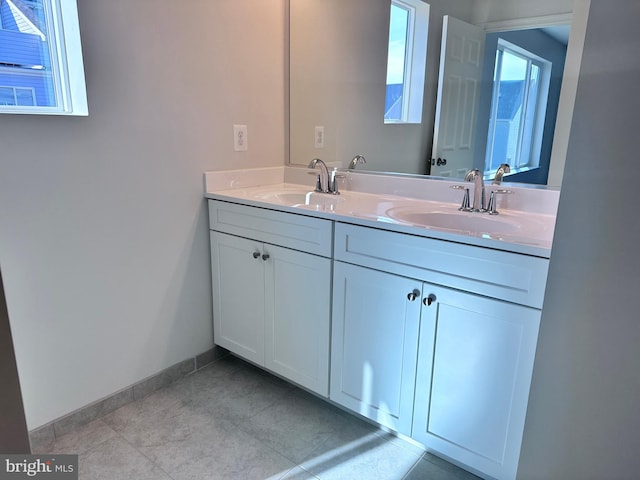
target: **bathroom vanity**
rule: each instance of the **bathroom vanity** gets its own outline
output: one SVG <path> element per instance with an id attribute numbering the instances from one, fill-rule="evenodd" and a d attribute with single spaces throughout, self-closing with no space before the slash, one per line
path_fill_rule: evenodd
<path id="1" fill-rule="evenodd" d="M 211 252 L 213 279 L 214 337 L 216 343 L 245 358 L 323 396 L 328 396 L 332 243 L 332 221 L 220 201 L 209 200 Z"/>
<path id="2" fill-rule="evenodd" d="M 215 343 L 250 361 L 383 426 L 421 443 L 425 448 L 485 478 L 515 479 L 519 455 L 544 293 L 554 221 L 553 214 L 504 211 L 502 218 L 474 217 L 458 220 L 457 204 L 411 197 L 346 190 L 339 196 L 314 193 L 309 185 L 278 184 L 254 187 L 207 190 L 210 223 Z M 436 220 L 436 227 L 418 224 L 418 217 Z"/>

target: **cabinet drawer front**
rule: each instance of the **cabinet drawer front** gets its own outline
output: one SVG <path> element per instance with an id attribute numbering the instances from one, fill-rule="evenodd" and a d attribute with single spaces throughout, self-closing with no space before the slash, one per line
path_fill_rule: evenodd
<path id="1" fill-rule="evenodd" d="M 335 259 L 344 261 L 419 279 L 462 290 L 542 309 L 548 267 L 548 259 L 529 256 L 398 233 L 379 230 L 346 224 L 336 223 L 335 232 Z"/>
<path id="2" fill-rule="evenodd" d="M 257 240 L 327 257 L 331 257 L 332 249 L 332 221 L 265 209 L 213 200 L 209 200 L 209 211 L 210 229 Z"/>

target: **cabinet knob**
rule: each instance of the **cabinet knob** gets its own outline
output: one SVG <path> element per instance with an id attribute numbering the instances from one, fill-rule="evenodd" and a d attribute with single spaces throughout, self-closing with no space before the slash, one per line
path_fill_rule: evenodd
<path id="1" fill-rule="evenodd" d="M 270 255 L 266 253 L 262 255 L 262 259 L 265 261 L 269 259 L 270 257 Z"/>
<path id="2" fill-rule="evenodd" d="M 408 300 L 413 302 L 413 300 L 414 302 L 419 295 L 420 295 L 420 291 L 417 289 L 415 289 L 407 295 Z"/>
<path id="3" fill-rule="evenodd" d="M 423 304 L 426 306 L 430 306 L 432 303 L 436 301 L 436 297 L 434 294 L 430 294 L 429 296 L 424 298 L 423 300 Z"/>
<path id="4" fill-rule="evenodd" d="M 253 252 L 253 258 L 255 259 L 259 258 L 261 254 L 259 253 L 261 252 L 255 251 L 257 252 Z"/>

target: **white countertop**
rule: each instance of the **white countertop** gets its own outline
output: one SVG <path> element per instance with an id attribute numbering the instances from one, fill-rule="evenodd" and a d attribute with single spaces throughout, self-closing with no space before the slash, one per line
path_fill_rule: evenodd
<path id="1" fill-rule="evenodd" d="M 457 212 L 458 204 L 393 195 L 347 190 L 336 196 L 330 194 L 314 193 L 309 205 L 292 201 L 313 191 L 311 186 L 289 183 L 276 183 L 267 185 L 220 189 L 206 188 L 205 198 L 238 203 L 381 229 L 431 238 L 546 258 L 550 257 L 556 215 L 500 209 L 500 214 L 489 218 L 488 214 Z M 399 219 L 392 213 L 400 211 L 423 212 L 472 216 L 471 221 L 481 216 L 483 221 L 496 222 L 504 227 L 501 233 L 489 233 L 485 231 L 463 231 L 439 227 L 422 225 Z"/>

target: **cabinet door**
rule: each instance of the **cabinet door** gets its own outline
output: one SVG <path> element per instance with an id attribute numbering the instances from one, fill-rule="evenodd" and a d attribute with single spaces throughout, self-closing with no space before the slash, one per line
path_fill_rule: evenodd
<path id="1" fill-rule="evenodd" d="M 494 478 L 515 478 L 523 430 L 536 345 L 540 314 L 538 310 L 431 285 L 425 283 L 423 290 L 425 296 L 434 295 L 435 299 L 430 306 L 423 305 L 416 385 L 413 438 L 452 459 Z"/>
<path id="2" fill-rule="evenodd" d="M 264 364 L 264 262 L 262 258 L 262 243 L 218 232 L 210 231 L 214 319 L 214 342 L 243 357 L 260 365 Z"/>
<path id="3" fill-rule="evenodd" d="M 421 282 L 394 275 L 336 261 L 334 267 L 331 381 L 330 398 L 340 404 L 398 432 L 410 435 L 419 327 Z M 414 290 L 417 295 L 412 301 Z"/>
<path id="4" fill-rule="evenodd" d="M 329 368 L 331 259 L 266 244 L 263 251 L 269 256 L 265 264 L 265 367 L 299 384 L 324 396 L 328 396 Z"/>

